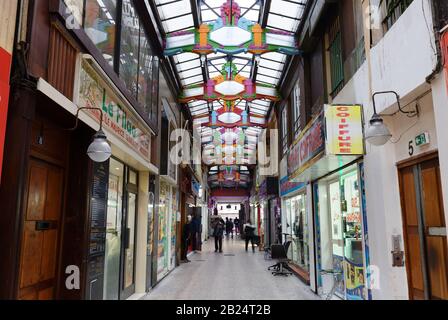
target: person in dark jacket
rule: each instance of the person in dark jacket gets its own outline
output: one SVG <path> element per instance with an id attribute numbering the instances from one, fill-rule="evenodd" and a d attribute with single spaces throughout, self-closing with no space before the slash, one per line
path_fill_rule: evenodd
<path id="1" fill-rule="evenodd" d="M 234 219 L 235 235 L 238 235 L 240 231 L 239 228 L 239 219 L 237 218 Z"/>
<path id="2" fill-rule="evenodd" d="M 187 218 L 187 223 L 184 225 L 182 235 L 182 258 L 181 260 L 185 262 L 190 262 L 187 257 L 188 249 L 191 240 L 192 230 L 192 222 L 191 224 L 192 217 L 189 215 Z"/>
<path id="3" fill-rule="evenodd" d="M 196 251 L 200 251 L 201 245 L 200 232 L 202 223 L 200 218 L 196 213 L 191 221 L 192 227 L 191 233 L 192 232 L 193 249 L 196 253 Z"/>
<path id="4" fill-rule="evenodd" d="M 214 226 L 214 231 L 213 235 L 215 239 L 215 252 L 219 252 L 222 253 L 222 244 L 225 226 L 225 224 L 224 220 L 220 217 L 216 219 Z"/>
<path id="5" fill-rule="evenodd" d="M 251 243 L 253 252 L 255 252 L 255 246 L 254 242 L 256 226 L 252 224 L 250 218 L 246 224 L 244 224 L 245 239 L 245 243 L 246 253 L 248 250 L 248 246 L 250 240 Z"/>

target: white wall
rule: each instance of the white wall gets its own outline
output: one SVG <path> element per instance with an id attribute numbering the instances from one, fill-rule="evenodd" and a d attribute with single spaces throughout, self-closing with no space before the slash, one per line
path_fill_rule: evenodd
<path id="1" fill-rule="evenodd" d="M 408 142 L 417 135 L 427 130 L 430 134 L 431 145 L 421 148 L 415 148 L 414 156 L 438 148 L 437 136 L 448 136 L 448 128 L 446 124 L 448 113 L 446 92 L 437 87 L 437 92 L 430 92 L 419 100 L 421 115 L 417 118 L 410 118 L 401 114 L 384 118 L 393 135 L 392 141 L 381 147 L 366 145 L 365 170 L 367 213 L 371 266 L 378 268 L 379 272 L 376 276 L 373 292 L 373 299 L 408 299 L 406 267 L 392 267 L 392 235 L 403 235 L 401 209 L 396 163 L 410 157 L 408 153 Z M 403 106 L 412 102 L 406 109 L 415 108 L 415 99 L 432 88 L 426 82 L 426 78 L 432 71 L 436 63 L 433 38 L 429 30 L 432 30 L 432 17 L 428 0 L 415 0 L 379 43 L 371 50 L 372 82 L 373 92 L 393 90 L 401 96 Z M 373 107 L 370 99 L 367 62 L 363 65 L 335 99 L 333 103 L 363 104 L 366 123 L 372 117 Z M 394 113 L 397 109 L 394 95 L 377 97 L 377 111 L 386 114 Z M 442 178 L 444 189 L 448 191 L 448 146 L 440 150 Z M 434 85 L 442 88 L 444 80 L 437 79 Z M 445 206 L 447 205 L 447 194 L 445 190 Z M 436 105 L 433 109 L 433 97 Z"/>
<path id="2" fill-rule="evenodd" d="M 448 145 L 445 140 L 448 135 L 448 93 L 447 95 L 448 86 L 446 74 L 443 71 L 432 83 L 432 95 L 434 103 L 434 111 L 437 135 L 441 138 L 441 142 L 439 145 L 439 159 L 441 175 L 442 189 L 444 200 L 445 221 L 448 222 Z"/>

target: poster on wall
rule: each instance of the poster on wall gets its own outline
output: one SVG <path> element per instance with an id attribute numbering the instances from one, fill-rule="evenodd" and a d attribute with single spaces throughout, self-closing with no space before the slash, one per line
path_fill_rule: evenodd
<path id="1" fill-rule="evenodd" d="M 344 269 L 346 288 L 346 294 L 347 300 L 366 300 L 364 286 L 365 288 L 365 282 L 364 267 L 362 264 L 360 265 L 353 264 L 353 263 L 346 259 L 345 258 Z"/>
<path id="2" fill-rule="evenodd" d="M 157 272 L 159 281 L 168 271 L 168 232 L 167 227 L 168 223 L 167 218 L 168 208 L 169 202 L 167 186 L 161 182 L 160 189 L 160 194 L 159 217 L 159 236 L 158 243 L 157 262 L 158 268 Z"/>

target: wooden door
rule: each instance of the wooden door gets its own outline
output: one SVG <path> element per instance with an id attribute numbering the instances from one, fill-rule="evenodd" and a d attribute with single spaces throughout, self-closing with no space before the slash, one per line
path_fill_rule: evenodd
<path id="1" fill-rule="evenodd" d="M 19 279 L 19 287 L 18 298 L 26 300 L 49 300 L 55 298 L 58 258 L 58 244 L 63 196 L 63 183 L 64 177 L 62 169 L 44 162 L 31 159 L 29 164 L 27 190 L 25 205 L 25 214 L 22 237 L 22 244 Z"/>
<path id="2" fill-rule="evenodd" d="M 434 158 L 400 169 L 400 183 L 403 217 L 405 245 L 410 299 L 448 299 L 448 262 L 446 228 L 443 207 L 439 164 L 437 158 Z"/>

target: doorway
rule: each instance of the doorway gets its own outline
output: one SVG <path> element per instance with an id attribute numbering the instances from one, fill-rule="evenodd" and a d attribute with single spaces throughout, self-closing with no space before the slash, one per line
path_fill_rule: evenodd
<path id="1" fill-rule="evenodd" d="M 447 237 L 441 188 L 440 168 L 437 153 L 424 157 L 417 161 L 408 162 L 399 166 L 400 191 L 402 208 L 406 263 L 410 299 L 416 300 L 441 299 L 448 299 L 448 270 Z"/>
<path id="2" fill-rule="evenodd" d="M 126 299 L 135 293 L 135 269 L 136 231 L 138 200 L 138 173 L 112 157 L 110 161 L 110 167 L 108 197 L 106 247 L 104 293 L 105 300 L 113 300 Z"/>
<path id="3" fill-rule="evenodd" d="M 19 290 L 18 295 L 20 300 L 50 300 L 55 298 L 57 282 L 59 240 L 61 224 L 61 216 L 64 192 L 64 170 L 59 167 L 31 157 L 28 171 L 27 194 L 25 201 L 25 214 L 22 238 L 22 247 L 20 263 L 19 284 Z"/>

